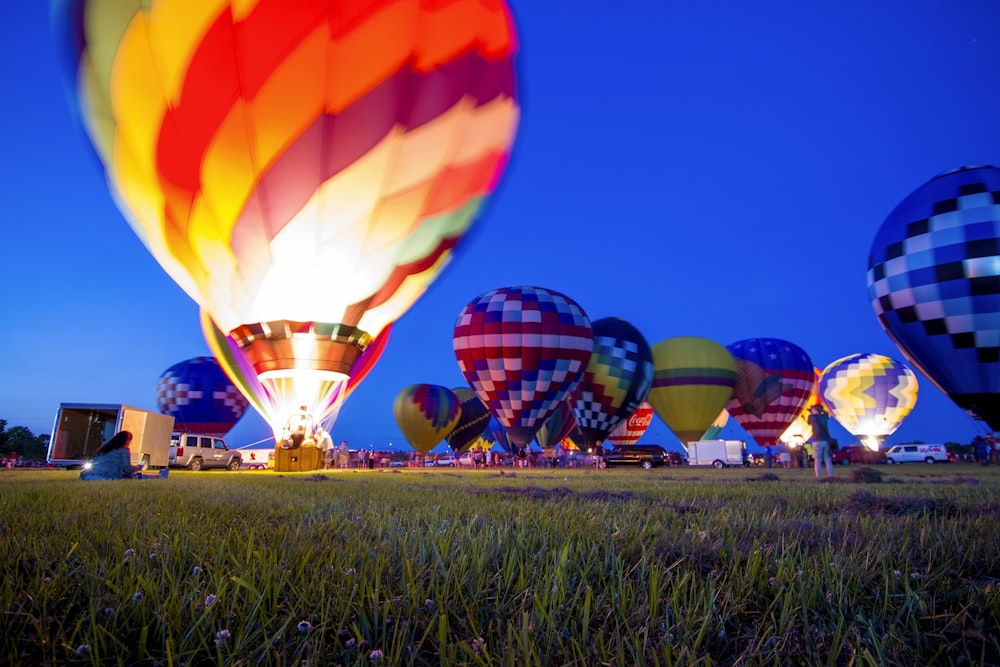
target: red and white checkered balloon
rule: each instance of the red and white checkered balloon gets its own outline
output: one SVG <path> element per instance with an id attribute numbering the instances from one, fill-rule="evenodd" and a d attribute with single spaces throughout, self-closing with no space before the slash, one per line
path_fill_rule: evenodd
<path id="1" fill-rule="evenodd" d="M 589 318 L 577 303 L 561 293 L 539 287 L 516 286 L 492 290 L 472 300 L 459 315 L 454 331 L 453 344 L 459 367 L 470 386 L 490 412 L 504 428 L 513 444 L 526 448 L 540 428 L 572 391 L 581 378 L 591 356 L 593 347 L 593 332 Z"/>

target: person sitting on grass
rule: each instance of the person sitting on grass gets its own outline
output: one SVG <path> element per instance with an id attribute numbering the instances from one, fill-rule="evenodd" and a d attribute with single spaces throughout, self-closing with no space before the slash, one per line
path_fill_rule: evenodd
<path id="1" fill-rule="evenodd" d="M 131 453 L 129 447 L 133 437 L 131 432 L 123 430 L 116 434 L 99 448 L 95 457 L 90 463 L 89 467 L 81 472 L 80 479 L 86 481 L 127 479 L 126 478 L 146 479 L 155 478 L 151 476 L 143 476 L 140 471 L 143 466 L 132 466 L 131 461 Z M 168 474 L 168 468 L 162 468 L 158 476 L 164 479 Z"/>

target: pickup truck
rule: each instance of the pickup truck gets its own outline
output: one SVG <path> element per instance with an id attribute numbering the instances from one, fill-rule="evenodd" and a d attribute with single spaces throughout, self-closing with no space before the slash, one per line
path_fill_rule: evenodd
<path id="1" fill-rule="evenodd" d="M 181 467 L 196 471 L 209 468 L 219 468 L 231 470 L 239 470 L 242 462 L 242 455 L 240 451 L 229 449 L 225 442 L 222 438 L 203 434 L 181 433 L 174 433 L 171 439 L 169 454 L 169 466 L 174 467 Z"/>

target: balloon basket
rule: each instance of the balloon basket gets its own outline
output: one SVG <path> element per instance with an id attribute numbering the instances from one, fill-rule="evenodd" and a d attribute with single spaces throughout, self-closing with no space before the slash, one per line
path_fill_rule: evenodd
<path id="1" fill-rule="evenodd" d="M 275 472 L 306 472 L 321 469 L 323 461 L 323 451 L 316 446 L 304 445 L 296 448 L 285 449 L 279 446 L 275 451 L 274 468 Z"/>

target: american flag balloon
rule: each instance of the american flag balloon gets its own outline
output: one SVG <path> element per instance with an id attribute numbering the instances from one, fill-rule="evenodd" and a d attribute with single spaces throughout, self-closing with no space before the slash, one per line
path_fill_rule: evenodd
<path id="1" fill-rule="evenodd" d="M 588 316 L 576 302 L 561 293 L 533 286 L 515 286 L 496 289 L 483 294 L 469 302 L 461 312 L 454 328 L 453 345 L 459 367 L 469 385 L 506 432 L 513 445 L 527 447 L 539 429 L 574 389 L 590 359 L 593 347 L 593 330 Z"/>
<path id="2" fill-rule="evenodd" d="M 796 418 L 809 400 L 815 385 L 814 367 L 808 354 L 794 343 L 774 338 L 755 338 L 738 341 L 727 347 L 737 363 L 738 373 L 734 393 L 726 407 L 729 413 L 754 439 L 759 446 L 775 446 L 779 437 Z"/>

